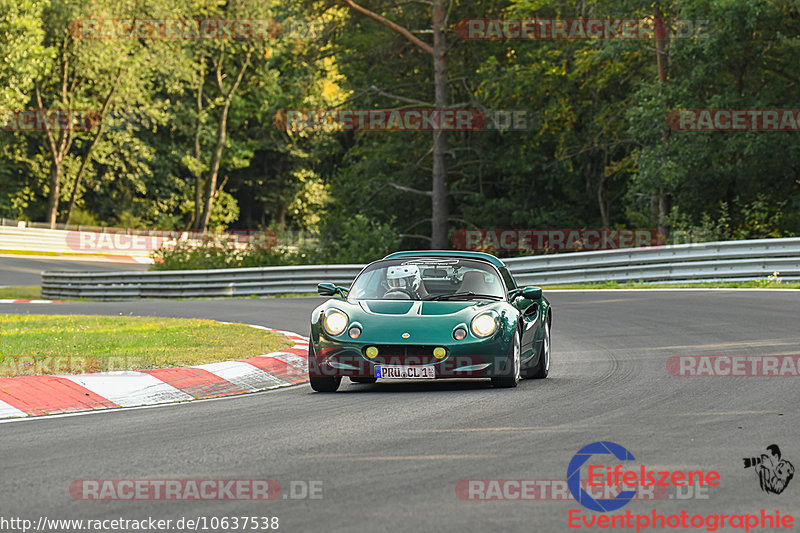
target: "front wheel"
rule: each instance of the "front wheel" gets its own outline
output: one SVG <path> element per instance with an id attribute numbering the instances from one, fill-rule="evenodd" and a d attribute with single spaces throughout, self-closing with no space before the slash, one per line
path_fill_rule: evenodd
<path id="1" fill-rule="evenodd" d="M 310 377 L 310 384 L 313 390 L 319 392 L 334 392 L 338 389 L 341 382 L 341 377 Z"/>
<path id="2" fill-rule="evenodd" d="M 550 364 L 550 326 L 549 321 L 545 320 L 545 330 L 539 356 L 539 360 L 536 366 L 529 370 L 525 377 L 536 379 L 543 379 L 548 376 Z"/>
<path id="3" fill-rule="evenodd" d="M 491 378 L 492 385 L 497 388 L 511 388 L 516 387 L 521 378 L 521 366 L 520 337 L 519 332 L 515 329 L 511 349 L 504 370 L 504 375 Z"/>

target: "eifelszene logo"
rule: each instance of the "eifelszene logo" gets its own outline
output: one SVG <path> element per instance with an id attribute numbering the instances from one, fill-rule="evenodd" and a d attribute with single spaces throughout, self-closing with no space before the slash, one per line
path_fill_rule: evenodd
<path id="1" fill-rule="evenodd" d="M 637 491 L 621 491 L 612 499 L 595 499 L 591 496 L 581 486 L 581 468 L 593 455 L 602 454 L 613 454 L 619 461 L 635 461 L 634 456 L 626 449 L 620 445 L 609 441 L 601 441 L 592 443 L 580 449 L 573 457 L 568 466 L 567 477 L 568 487 L 572 495 L 578 503 L 592 510 L 600 512 L 612 511 L 622 507 L 635 497 Z"/>
<path id="2" fill-rule="evenodd" d="M 621 464 L 610 466 L 598 463 L 598 459 L 590 461 L 593 457 L 601 455 L 611 455 L 621 462 L 632 462 L 636 460 L 632 453 L 621 445 L 608 441 L 598 441 L 583 447 L 573 457 L 568 465 L 567 476 L 568 487 L 574 499 L 583 506 L 594 511 L 605 513 L 619 509 L 635 498 L 639 487 L 691 487 L 718 486 L 720 482 L 720 474 L 716 471 L 677 471 L 654 470 L 643 464 L 635 465 L 631 469 L 627 469 Z M 590 487 L 627 488 L 617 493 L 614 498 L 596 499 L 582 487 L 581 468 L 587 466 L 587 476 L 586 485 Z"/>
<path id="3" fill-rule="evenodd" d="M 766 447 L 768 454 L 762 454 L 759 458 L 753 457 L 743 459 L 745 469 L 752 467 L 757 474 L 762 491 L 773 494 L 781 494 L 785 489 L 793 477 L 794 473 L 794 466 L 788 461 L 782 459 L 780 448 L 777 444 L 772 444 Z"/>

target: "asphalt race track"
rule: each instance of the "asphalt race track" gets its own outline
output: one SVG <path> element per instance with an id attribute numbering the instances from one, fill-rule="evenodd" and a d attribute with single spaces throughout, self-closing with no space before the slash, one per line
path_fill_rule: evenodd
<path id="1" fill-rule="evenodd" d="M 0 286 L 41 285 L 41 272 L 46 271 L 104 272 L 113 271 L 144 271 L 148 268 L 147 264 L 123 262 L 115 262 L 51 258 L 46 256 L 38 257 L 6 255 L 0 255 Z"/>
<path id="2" fill-rule="evenodd" d="M 619 511 L 700 514 L 775 511 L 800 518 L 800 479 L 793 480 L 782 495 L 764 494 L 752 469 L 743 469 L 742 457 L 761 456 L 768 444 L 779 443 L 784 458 L 800 467 L 800 429 L 798 377 L 678 377 L 667 374 L 666 361 L 672 355 L 767 355 L 800 353 L 800 293 L 784 291 L 673 291 L 548 292 L 554 307 L 553 362 L 549 379 L 523 381 L 517 389 L 498 390 L 483 382 L 390 382 L 362 386 L 343 381 L 339 394 L 314 394 L 308 385 L 225 399 L 159 407 L 0 423 L 2 515 L 26 518 L 195 518 L 201 516 L 277 516 L 281 531 L 567 531 L 569 510 L 592 513 L 574 501 L 463 501 L 455 494 L 458 481 L 468 479 L 564 480 L 569 460 L 583 446 L 602 439 L 624 445 L 649 470 L 717 470 L 722 484 L 708 488 L 707 499 L 677 499 L 674 494 L 658 502 L 633 501 Z M 292 481 L 322 481 L 322 499 L 281 499 L 271 502 L 75 501 L 68 490 L 75 479 L 276 479 L 287 494 Z M 199 317 L 259 324 L 308 334 L 308 315 L 321 298 L 174 302 L 90 303 L 0 306 L 0 313 L 77 313 Z"/>

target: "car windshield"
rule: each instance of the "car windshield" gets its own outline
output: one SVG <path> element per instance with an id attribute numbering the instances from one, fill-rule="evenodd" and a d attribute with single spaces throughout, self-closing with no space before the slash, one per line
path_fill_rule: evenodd
<path id="1" fill-rule="evenodd" d="M 467 300 L 478 299 L 501 300 L 505 298 L 505 288 L 497 270 L 491 265 L 481 261 L 457 258 L 400 258 L 388 260 L 379 261 L 368 266 L 353 283 L 348 295 L 348 301 L 369 300 Z"/>

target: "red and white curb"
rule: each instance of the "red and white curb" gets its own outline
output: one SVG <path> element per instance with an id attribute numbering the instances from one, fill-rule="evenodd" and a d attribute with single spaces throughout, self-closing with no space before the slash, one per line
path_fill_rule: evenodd
<path id="1" fill-rule="evenodd" d="M 234 361 L 220 362 L 187 367 L 157 369 L 142 371 L 116 371 L 91 374 L 24 376 L 0 378 L 0 419 L 150 405 L 235 395 L 289 386 L 307 381 L 308 339 L 292 332 L 252 326 L 257 328 L 282 333 L 295 343 L 286 350 Z"/>
<path id="2" fill-rule="evenodd" d="M 32 300 L 18 299 L 19 300 L 9 299 L 0 299 L 0 304 L 17 304 L 21 303 L 42 304 L 63 303 L 63 301 L 57 300 L 40 300 L 36 299 Z"/>

